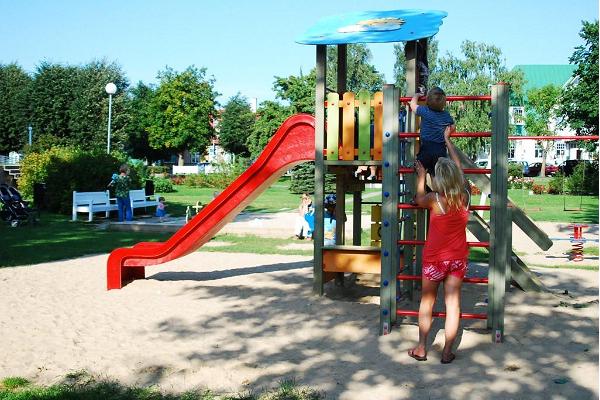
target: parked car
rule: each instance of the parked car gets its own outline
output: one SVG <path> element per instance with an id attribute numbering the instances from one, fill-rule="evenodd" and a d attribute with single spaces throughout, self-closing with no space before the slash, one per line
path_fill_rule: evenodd
<path id="1" fill-rule="evenodd" d="M 573 160 L 566 160 L 561 163 L 558 167 L 560 172 L 565 176 L 569 176 L 572 175 L 577 165 L 582 162 L 590 162 L 587 160 L 579 160 L 575 159 Z"/>
<path id="2" fill-rule="evenodd" d="M 490 162 L 490 160 L 488 159 L 477 159 L 475 162 L 478 168 L 484 168 L 482 169 L 489 168 Z"/>
<path id="3" fill-rule="evenodd" d="M 550 164 L 546 164 L 545 171 L 545 175 L 548 176 L 552 176 L 556 174 L 559 170 L 559 166 L 558 165 Z"/>
<path id="4" fill-rule="evenodd" d="M 539 175 L 541 171 L 542 165 L 542 163 L 541 162 L 537 162 L 529 165 L 528 172 L 525 176 L 525 173 L 524 176 L 531 177 L 535 177 Z"/>
<path id="5" fill-rule="evenodd" d="M 529 165 L 529 170 L 527 175 L 525 176 L 531 177 L 535 177 L 540 175 L 542 164 L 541 162 L 537 162 Z M 557 165 L 547 164 L 546 163 L 545 170 L 545 176 L 551 176 L 558 172 L 559 168 Z"/>

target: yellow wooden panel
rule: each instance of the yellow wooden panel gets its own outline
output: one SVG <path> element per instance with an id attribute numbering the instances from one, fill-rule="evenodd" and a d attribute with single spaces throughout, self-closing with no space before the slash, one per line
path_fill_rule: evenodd
<path id="1" fill-rule="evenodd" d="M 374 133 L 373 160 L 382 160 L 383 140 L 383 92 L 376 92 L 374 95 Z"/>
<path id="2" fill-rule="evenodd" d="M 381 240 L 381 224 L 379 223 L 372 223 L 371 226 L 371 235 L 370 239 L 373 240 L 377 240 L 377 241 Z"/>
<path id="3" fill-rule="evenodd" d="M 328 272 L 341 272 L 364 273 L 381 274 L 380 250 L 359 250 L 323 249 L 323 271 Z"/>
<path id="4" fill-rule="evenodd" d="M 381 220 L 381 205 L 372 205 L 371 208 L 371 221 L 374 222 L 380 222 Z"/>
<path id="5" fill-rule="evenodd" d="M 355 117 L 354 113 L 355 107 L 355 95 L 351 92 L 346 92 L 343 96 L 343 110 L 342 133 L 342 160 L 354 160 L 355 144 Z"/>

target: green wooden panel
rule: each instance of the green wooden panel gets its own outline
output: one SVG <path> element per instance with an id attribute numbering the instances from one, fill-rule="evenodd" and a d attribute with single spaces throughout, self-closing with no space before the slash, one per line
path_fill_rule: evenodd
<path id="1" fill-rule="evenodd" d="M 371 107 L 370 102 L 371 98 L 370 94 L 367 90 L 363 89 L 358 94 L 359 107 L 358 118 L 358 160 L 371 160 L 370 124 Z"/>
<path id="2" fill-rule="evenodd" d="M 329 93 L 327 97 L 327 153 L 326 158 L 330 160 L 337 160 L 339 155 L 338 153 L 339 143 L 339 95 L 336 93 Z"/>

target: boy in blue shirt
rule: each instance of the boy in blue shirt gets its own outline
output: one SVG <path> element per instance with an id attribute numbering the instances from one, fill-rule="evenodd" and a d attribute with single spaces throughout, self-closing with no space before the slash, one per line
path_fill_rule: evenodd
<path id="1" fill-rule="evenodd" d="M 336 198 L 336 194 L 330 194 L 325 197 L 324 204 L 324 246 L 332 246 L 336 244 L 336 221 L 335 216 Z"/>
<path id="2" fill-rule="evenodd" d="M 454 131 L 454 121 L 451 115 L 445 110 L 446 104 L 446 96 L 443 90 L 438 87 L 434 87 L 427 93 L 426 106 L 418 105 L 418 94 L 414 95 L 410 102 L 410 106 L 417 116 L 421 116 L 420 127 L 420 149 L 417 158 L 432 178 L 435 175 L 434 168 L 439 157 L 447 157 L 447 151 L 444 138 L 444 132 L 447 127 Z"/>

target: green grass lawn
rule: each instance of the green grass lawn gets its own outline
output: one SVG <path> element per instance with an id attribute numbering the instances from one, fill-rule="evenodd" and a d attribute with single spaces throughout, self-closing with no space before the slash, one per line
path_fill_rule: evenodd
<path id="1" fill-rule="evenodd" d="M 170 233 L 148 233 L 107 231 L 98 228 L 99 224 L 80 221 L 71 223 L 70 216 L 47 213 L 43 213 L 40 223 L 36 226 L 25 226 L 13 228 L 4 223 L 0 223 L 0 236 L 3 240 L 3 244 L 0 248 L 0 267 L 26 265 L 110 252 L 117 247 L 126 247 L 142 241 L 163 241 L 170 237 Z M 544 195 L 530 196 L 522 190 L 511 190 L 510 195 L 535 221 L 598 223 L 598 198 L 593 196 L 584 196 L 582 209 L 574 211 L 563 211 L 565 201 L 562 196 Z M 281 249 L 286 244 L 294 243 L 293 239 L 265 239 L 251 236 L 243 237 L 229 235 L 218 235 L 216 240 L 233 243 L 233 245 L 215 248 L 207 247 L 201 251 L 250 252 L 264 254 L 286 254 L 309 255 L 311 251 L 295 249 Z M 275 183 L 250 204 L 245 211 L 270 213 L 296 210 L 301 196 L 289 192 L 289 180 L 284 179 Z M 176 216 L 183 216 L 187 206 L 194 206 L 198 200 L 205 204 L 212 200 L 215 190 L 207 188 L 191 188 L 184 186 L 176 186 L 177 192 L 163 194 L 167 201 L 169 214 Z M 381 201 L 380 189 L 369 189 L 361 195 L 365 201 Z M 361 245 L 370 245 L 370 235 L 368 231 L 363 231 Z M 346 200 L 346 207 L 349 218 L 352 210 L 352 195 L 347 195 Z M 567 206 L 575 202 L 579 205 L 579 196 L 567 196 L 566 201 Z M 371 205 L 363 205 L 362 210 L 363 218 L 369 218 Z M 472 257 L 483 258 L 482 254 L 474 252 Z"/>
<path id="2" fill-rule="evenodd" d="M 84 371 L 77 371 L 66 375 L 60 383 L 47 386 L 39 386 L 31 384 L 27 379 L 19 377 L 6 377 L 0 381 L 0 399 L 5 400 L 72 400 L 76 399 L 99 400 L 251 400 L 318 400 L 326 398 L 323 393 L 308 387 L 299 386 L 294 379 L 281 379 L 276 388 L 264 388 L 258 391 L 249 391 L 233 394 L 220 395 L 204 389 L 198 389 L 180 393 L 167 393 L 152 387 L 143 387 L 127 386 L 105 377 L 97 378 Z"/>

